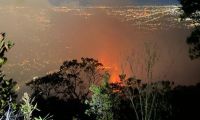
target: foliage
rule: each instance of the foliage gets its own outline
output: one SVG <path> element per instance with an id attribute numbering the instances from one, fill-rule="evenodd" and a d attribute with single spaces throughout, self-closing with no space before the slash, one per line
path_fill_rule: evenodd
<path id="1" fill-rule="evenodd" d="M 173 83 L 172 83 L 168 81 L 163 81 L 151 83 L 141 83 L 141 80 L 139 79 L 133 78 L 123 79 L 123 83 L 119 84 L 117 88 L 115 85 L 115 89 L 120 89 L 121 92 L 119 93 L 125 98 L 123 98 L 125 102 L 128 100 L 129 100 L 130 105 L 132 108 L 134 114 L 134 118 L 132 119 L 143 120 L 169 120 L 173 114 L 171 113 L 172 107 L 169 101 L 169 93 L 171 92 Z M 128 108 L 128 106 L 125 107 Z"/>
<path id="2" fill-rule="evenodd" d="M 171 107 L 167 107 L 168 105 L 167 101 L 164 99 L 165 95 L 168 91 L 169 90 L 165 88 L 171 88 L 170 86 L 170 82 L 163 82 L 159 83 L 159 82 L 156 83 L 152 82 L 153 78 L 153 68 L 155 65 L 159 57 L 156 50 L 156 45 L 148 43 L 148 45 L 146 42 L 145 47 L 145 57 L 144 61 L 145 67 L 144 65 L 146 77 L 145 76 L 143 81 L 139 79 L 136 78 L 134 72 L 134 67 L 133 65 L 135 61 L 128 61 L 132 73 L 132 77 L 126 78 L 126 74 L 122 72 L 122 73 L 123 74 L 119 75 L 121 82 L 119 86 L 123 86 L 119 88 L 123 97 L 124 96 L 128 101 L 129 99 L 130 106 L 132 107 L 135 118 L 133 119 L 142 120 L 152 120 L 156 119 L 157 120 L 161 119 L 164 120 L 164 118 L 162 114 L 161 116 L 161 112 L 166 114 L 164 116 L 169 115 L 165 113 L 168 113 L 169 113 L 170 109 L 165 109 Z"/>
<path id="3" fill-rule="evenodd" d="M 117 119 L 115 114 L 114 111 L 118 109 L 119 99 L 113 92 L 108 82 L 110 76 L 107 72 L 104 77 L 104 79 L 101 85 L 100 86 L 92 85 L 90 88 L 93 94 L 92 95 L 92 99 L 90 101 L 86 101 L 87 105 L 88 103 L 90 107 L 87 111 L 86 109 L 86 114 L 88 114 L 90 116 L 94 115 L 96 119 L 97 120 L 115 120 Z"/>
<path id="4" fill-rule="evenodd" d="M 7 105 L 8 107 L 7 106 L 7 111 L 5 111 L 3 115 L 2 114 L 0 120 L 15 120 L 20 117 L 18 115 L 16 112 L 16 111 L 13 106 L 12 98 L 10 96 L 10 99 Z"/>
<path id="5" fill-rule="evenodd" d="M 189 48 L 189 53 L 190 57 L 192 60 L 200 57 L 200 27 L 195 27 L 197 28 L 193 30 L 191 34 L 187 39 L 187 43 L 190 47 Z"/>
<path id="6" fill-rule="evenodd" d="M 40 79 L 33 80 L 26 85 L 29 85 L 34 90 L 36 94 L 40 93 L 41 94 L 45 97 L 54 96 L 65 100 L 72 99 L 84 100 L 88 97 L 89 91 L 89 85 L 94 84 L 99 81 L 102 77 L 103 65 L 96 60 L 91 58 L 82 58 L 80 62 L 76 60 L 66 61 L 64 62 L 59 71 L 52 74 L 50 74 L 44 77 L 38 78 Z"/>
<path id="7" fill-rule="evenodd" d="M 39 116 L 38 118 L 36 117 L 35 116 L 34 120 L 52 120 L 51 117 L 53 116 L 49 116 L 49 114 L 43 118 Z"/>
<path id="8" fill-rule="evenodd" d="M 24 120 L 31 120 L 32 114 L 34 110 L 38 110 L 35 108 L 37 108 L 37 104 L 33 105 L 33 103 L 34 99 L 31 100 L 27 93 L 24 93 L 24 96 L 22 98 L 23 103 L 22 103 L 20 108 L 22 113 L 24 117 Z"/>
<path id="9" fill-rule="evenodd" d="M 14 46 L 14 43 L 11 41 L 5 40 L 5 36 L 6 34 L 4 33 L 0 33 L 0 67 L 2 67 L 2 65 L 6 63 L 7 59 L 4 55 L 5 53 L 6 52 Z"/>
<path id="10" fill-rule="evenodd" d="M 11 79 L 8 80 L 4 78 L 6 76 L 1 74 L 3 73 L 0 72 L 0 115 L 3 115 L 7 110 L 9 106 L 7 106 L 11 103 L 13 103 L 12 106 L 15 110 L 16 106 L 15 100 L 17 96 L 15 92 L 15 88 L 16 82 L 12 82 L 14 81 Z"/>
<path id="11" fill-rule="evenodd" d="M 34 95 L 38 104 L 38 108 L 43 111 L 47 114 L 49 113 L 53 114 L 55 119 L 72 119 L 72 117 L 90 119 L 84 113 L 86 106 L 83 102 L 90 97 L 90 93 L 89 86 L 93 84 L 97 84 L 102 78 L 104 69 L 102 64 L 100 63 L 96 60 L 92 58 L 83 58 L 79 61 L 77 60 L 73 60 L 65 61 L 61 66 L 59 71 L 31 81 L 32 82 L 26 83 L 34 90 L 33 97 Z M 65 108 L 65 111 L 61 110 Z"/>
<path id="12" fill-rule="evenodd" d="M 9 102 L 7 111 L 5 113 L 0 119 L 1 120 L 50 120 L 52 116 L 47 115 L 47 116 L 43 118 L 39 116 L 40 117 L 34 117 L 33 115 L 33 111 L 38 110 L 37 108 L 37 104 L 33 105 L 34 99 L 31 99 L 27 93 L 24 93 L 23 97 L 22 98 L 22 103 L 17 105 L 21 106 L 17 110 L 13 109 L 12 104 L 12 103 L 13 102 Z M 10 101 L 11 101 L 12 98 L 10 96 Z"/>
<path id="13" fill-rule="evenodd" d="M 20 110 L 24 119 L 25 120 L 47 120 L 51 119 L 52 116 L 49 116 L 49 114 L 43 118 L 39 116 L 40 117 L 35 117 L 34 118 L 33 113 L 35 110 L 39 111 L 39 109 L 37 109 L 37 104 L 34 105 L 33 103 L 35 99 L 33 98 L 32 100 L 27 93 L 24 93 L 23 98 L 22 96 L 22 101 L 21 105 Z"/>
<path id="14" fill-rule="evenodd" d="M 199 14 L 200 8 L 200 1 L 198 0 L 179 0 L 180 4 L 182 5 L 181 8 L 183 11 L 183 15 L 182 13 L 181 18 L 185 19 L 186 18 L 191 18 L 194 22 L 199 23 L 200 23 L 200 12 Z"/>
<path id="15" fill-rule="evenodd" d="M 34 105 L 33 104 L 34 99 L 31 100 L 26 92 L 22 98 L 23 102 L 21 104 L 17 104 L 16 101 L 17 94 L 16 93 L 16 84 L 18 84 L 11 79 L 5 79 L 5 75 L 0 70 L 0 117 L 1 115 L 0 120 L 13 120 L 22 119 L 22 116 L 24 120 L 34 120 L 32 119 L 39 120 L 45 120 L 49 117 L 48 116 L 43 119 L 41 117 L 37 118 L 33 118 L 32 115 L 34 110 L 37 110 L 37 105 L 38 104 Z M 2 65 L 6 63 L 7 59 L 4 55 L 5 55 L 5 51 L 6 52 L 13 47 L 14 43 L 11 41 L 6 41 L 5 38 L 5 33 L 0 33 L 0 67 L 1 69 Z M 17 107 L 20 106 L 19 108 Z"/>
<path id="16" fill-rule="evenodd" d="M 12 109 L 16 109 L 16 107 L 15 100 L 17 96 L 15 92 L 15 90 L 16 82 L 15 82 L 11 79 L 5 79 L 5 75 L 3 74 L 1 70 L 0 71 L 0 116 L 3 116 L 6 111 L 10 108 L 11 109 L 10 107 L 12 107 Z M 0 33 L 0 67 L 1 69 L 2 65 L 6 63 L 7 59 L 4 55 L 5 53 L 6 52 L 13 47 L 14 43 L 10 41 L 6 42 L 5 37 L 5 33 Z"/>
<path id="17" fill-rule="evenodd" d="M 182 19 L 190 18 L 193 22 L 193 23 L 195 26 L 195 27 L 191 35 L 187 38 L 187 42 L 189 46 L 189 53 L 191 60 L 196 59 L 200 57 L 200 1 L 198 0 L 179 0 L 181 5 L 182 5 L 181 8 L 183 10 L 183 14 L 181 16 Z"/>

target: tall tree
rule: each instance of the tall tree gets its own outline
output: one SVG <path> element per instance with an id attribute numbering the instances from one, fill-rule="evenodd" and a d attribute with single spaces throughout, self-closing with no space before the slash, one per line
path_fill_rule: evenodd
<path id="1" fill-rule="evenodd" d="M 83 58 L 79 61 L 80 60 L 68 60 L 63 63 L 60 68 L 59 71 L 56 72 L 40 78 L 33 80 L 26 85 L 29 85 L 33 90 L 33 96 L 35 96 L 36 100 L 38 103 L 38 108 L 48 113 L 45 114 L 49 113 L 53 114 L 54 119 L 71 119 L 74 117 L 81 119 L 90 119 L 84 113 L 85 110 L 87 106 L 84 104 L 85 100 L 89 98 L 91 93 L 89 89 L 90 85 L 94 84 L 98 84 L 98 82 L 102 79 L 104 71 L 103 65 L 99 62 L 96 60 L 92 58 Z"/>
<path id="2" fill-rule="evenodd" d="M 180 4 L 182 5 L 181 8 L 183 10 L 183 14 L 181 16 L 182 19 L 190 18 L 192 21 L 194 25 L 195 26 L 193 31 L 189 37 L 187 39 L 187 43 L 189 46 L 189 55 L 191 59 L 196 59 L 200 57 L 200 0 L 179 0 Z"/>

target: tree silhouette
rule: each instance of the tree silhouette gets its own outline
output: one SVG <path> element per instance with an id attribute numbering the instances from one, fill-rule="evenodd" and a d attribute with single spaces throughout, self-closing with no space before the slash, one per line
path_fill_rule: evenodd
<path id="1" fill-rule="evenodd" d="M 187 39 L 187 43 L 190 47 L 189 48 L 189 55 L 192 60 L 195 59 L 199 58 L 200 56 L 200 27 L 196 27 L 191 34 Z"/>
<path id="2" fill-rule="evenodd" d="M 26 85 L 30 86 L 34 91 L 33 96 L 35 96 L 38 103 L 38 105 L 39 109 L 44 110 L 49 113 L 54 114 L 54 119 L 72 119 L 73 116 L 80 117 L 80 116 L 84 116 L 84 112 L 86 108 L 84 104 L 84 101 L 89 98 L 90 91 L 89 89 L 90 85 L 94 84 L 98 84 L 98 82 L 102 79 L 104 70 L 103 65 L 96 60 L 92 58 L 81 58 L 81 60 L 80 61 L 76 60 L 72 60 L 66 61 L 61 66 L 58 72 L 53 73 L 43 77 L 33 80 Z M 66 111 L 60 111 L 62 107 Z M 64 117 L 65 118 L 60 118 L 60 117 Z M 67 114 L 68 116 L 65 115 Z"/>
<path id="3" fill-rule="evenodd" d="M 200 1 L 198 0 L 179 0 L 181 5 L 182 5 L 181 8 L 183 10 L 183 14 L 181 16 L 182 19 L 190 18 L 195 26 L 195 27 L 191 35 L 187 38 L 187 42 L 189 46 L 189 55 L 191 59 L 195 59 L 200 57 Z"/>
<path id="4" fill-rule="evenodd" d="M 55 96 L 65 100 L 72 99 L 77 99 L 81 100 L 87 98 L 89 93 L 89 86 L 96 83 L 102 78 L 102 74 L 104 70 L 103 65 L 96 60 L 95 60 L 91 58 L 82 58 L 80 62 L 76 60 L 66 61 L 64 62 L 59 71 L 48 75 L 44 77 L 39 78 L 28 83 L 26 84 L 28 85 L 37 93 L 44 95 L 44 97 Z"/>
<path id="5" fill-rule="evenodd" d="M 120 78 L 123 78 L 121 84 L 123 85 L 118 85 L 122 95 L 125 99 L 125 102 L 129 102 L 130 105 L 132 109 L 130 110 L 133 111 L 132 115 L 133 119 L 140 120 L 169 120 L 171 116 L 171 106 L 168 100 L 169 95 L 168 95 L 172 88 L 170 87 L 174 84 L 168 81 L 163 81 L 147 83 L 142 83 L 140 79 L 132 78 L 125 79 L 125 78 L 124 75 L 120 75 Z M 119 86 L 123 86 L 124 87 L 121 87 Z"/>
<path id="6" fill-rule="evenodd" d="M 194 23 L 200 23 L 200 13 L 199 15 L 200 7 L 200 1 L 198 0 L 179 0 L 180 4 L 182 5 L 181 8 L 183 11 L 184 13 L 180 16 L 183 18 L 190 18 L 192 19 Z"/>

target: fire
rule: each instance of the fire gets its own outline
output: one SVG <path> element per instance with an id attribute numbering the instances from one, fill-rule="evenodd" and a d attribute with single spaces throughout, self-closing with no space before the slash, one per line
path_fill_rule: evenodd
<path id="1" fill-rule="evenodd" d="M 110 80 L 111 83 L 114 83 L 119 82 L 119 77 L 120 71 L 118 65 L 115 61 L 109 60 L 108 58 L 104 57 L 103 56 L 100 60 L 100 62 L 102 62 L 104 66 L 105 69 L 109 71 L 111 75 Z"/>
<path id="2" fill-rule="evenodd" d="M 115 83 L 119 82 L 119 73 L 114 71 L 115 72 L 111 72 L 111 76 L 110 81 L 111 83 Z"/>

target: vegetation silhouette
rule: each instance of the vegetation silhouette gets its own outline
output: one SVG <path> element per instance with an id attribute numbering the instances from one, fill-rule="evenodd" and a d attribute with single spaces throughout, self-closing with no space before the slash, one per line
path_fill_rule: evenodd
<path id="1" fill-rule="evenodd" d="M 193 86 L 178 86 L 173 89 L 170 93 L 170 97 L 171 96 L 169 100 L 171 103 L 173 107 L 172 111 L 173 115 L 173 116 L 172 120 L 190 120 L 200 119 L 199 115 L 200 101 L 200 83 L 197 84 Z"/>
<path id="2" fill-rule="evenodd" d="M 16 101 L 17 95 L 15 90 L 16 84 L 16 82 L 11 79 L 7 79 L 5 78 L 5 74 L 3 74 L 2 69 L 1 71 L 3 65 L 6 63 L 7 59 L 5 56 L 5 53 L 10 49 L 13 47 L 14 43 L 10 41 L 8 41 L 5 39 L 6 35 L 5 33 L 0 33 L 0 117 L 4 115 L 9 107 L 12 107 L 12 109 L 16 109 Z"/>
<path id="3" fill-rule="evenodd" d="M 134 109 L 138 111 L 139 120 L 142 119 L 142 115 L 145 111 L 144 106 L 140 106 L 145 104 L 140 101 L 141 97 L 144 101 L 146 93 L 150 94 L 148 100 L 152 101 L 156 95 L 155 104 L 152 110 L 151 117 L 146 117 L 145 120 L 184 120 L 192 118 L 198 118 L 198 109 L 200 106 L 200 83 L 195 86 L 174 86 L 173 82 L 167 81 L 152 82 L 148 86 L 146 83 L 142 83 L 142 80 L 133 78 L 129 78 L 125 80 L 126 84 L 124 84 L 124 81 L 117 83 L 109 83 L 102 85 L 96 81 L 101 81 L 103 78 L 103 74 L 105 71 L 101 63 L 91 58 L 82 58 L 80 62 L 76 60 L 66 61 L 64 62 L 59 71 L 31 81 L 32 82 L 27 83 L 34 91 L 32 95 L 34 96 L 37 103 L 38 107 L 43 113 L 35 111 L 34 116 L 43 116 L 49 113 L 53 115 L 53 119 L 58 120 L 70 120 L 74 119 L 87 120 L 102 119 L 102 113 L 108 114 L 106 115 L 111 116 L 118 116 L 114 119 L 123 120 L 137 119 L 136 113 Z M 101 113 L 100 111 L 105 110 L 112 104 L 116 105 L 117 109 L 110 109 L 111 111 L 104 112 Z M 133 107 L 129 97 L 133 97 L 132 101 L 135 105 L 135 108 Z M 120 78 L 125 78 L 123 75 L 119 75 Z M 117 97 L 110 99 L 112 95 Z M 84 104 L 87 100 L 89 104 Z M 98 92 L 102 90 L 105 92 Z M 85 113 L 89 114 L 90 116 L 86 115 Z M 107 92 L 103 90 L 107 90 Z M 88 74 L 90 75 L 83 75 Z M 90 89 L 92 92 L 91 94 Z"/>
<path id="4" fill-rule="evenodd" d="M 172 107 L 169 101 L 168 102 L 169 94 L 169 93 L 172 89 L 173 82 L 167 81 L 163 81 L 148 83 L 141 83 L 143 82 L 139 79 L 133 78 L 128 78 L 119 83 L 110 84 L 112 85 L 113 90 L 118 92 L 121 103 L 120 106 L 120 120 L 127 120 L 131 119 L 142 120 L 170 120 L 172 115 L 171 111 Z M 122 114 L 124 110 L 127 113 Z M 147 97 L 148 94 L 148 99 Z"/>
<path id="5" fill-rule="evenodd" d="M 187 39 L 187 43 L 189 46 L 189 55 L 192 60 L 195 59 L 199 58 L 200 56 L 200 1 L 198 0 L 179 0 L 180 4 L 182 5 L 181 8 L 183 12 L 183 14 L 181 16 L 182 20 L 183 19 L 189 18 L 193 20 L 192 21 L 194 25 L 194 29 L 191 34 Z"/>
<path id="6" fill-rule="evenodd" d="M 59 71 L 48 75 L 31 81 L 32 82 L 27 83 L 27 85 L 31 87 L 34 92 L 33 91 L 33 96 L 34 96 L 38 104 L 38 108 L 41 110 L 54 115 L 54 119 L 62 120 L 69 119 L 73 119 L 73 117 L 80 119 L 89 119 L 87 115 L 83 114 L 86 108 L 88 106 L 84 104 L 85 100 L 89 98 L 90 97 L 90 93 L 89 86 L 93 84 L 98 84 L 98 82 L 102 79 L 104 70 L 103 65 L 96 60 L 92 58 L 81 58 L 80 62 L 77 60 L 65 61 L 62 66 L 61 66 Z"/>

